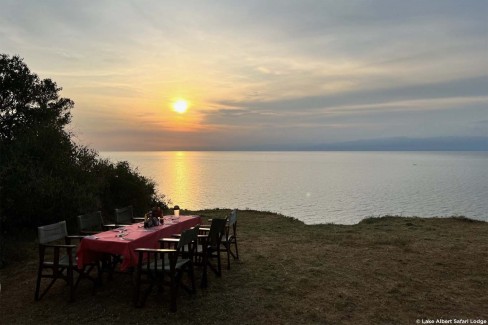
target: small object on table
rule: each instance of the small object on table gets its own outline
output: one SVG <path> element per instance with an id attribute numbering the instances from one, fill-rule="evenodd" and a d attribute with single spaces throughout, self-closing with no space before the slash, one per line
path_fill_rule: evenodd
<path id="1" fill-rule="evenodd" d="M 146 213 L 146 218 L 144 222 L 144 226 L 145 228 L 149 228 L 160 225 L 160 219 L 162 216 L 162 212 L 160 208 L 158 207 L 154 207 L 147 215 Z"/>

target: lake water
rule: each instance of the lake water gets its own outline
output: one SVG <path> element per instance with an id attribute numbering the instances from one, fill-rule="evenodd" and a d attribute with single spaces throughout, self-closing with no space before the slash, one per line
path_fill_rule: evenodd
<path id="1" fill-rule="evenodd" d="M 424 217 L 461 215 L 472 218 L 488 221 L 488 152 L 102 152 L 101 156 L 110 158 L 115 161 L 126 160 L 144 175 L 152 178 L 158 184 L 160 192 L 165 194 L 174 203 L 185 209 L 224 208 L 250 209 L 271 211 L 298 218 L 308 224 L 325 223 L 354 224 L 366 217 L 387 215 L 420 216 Z"/>

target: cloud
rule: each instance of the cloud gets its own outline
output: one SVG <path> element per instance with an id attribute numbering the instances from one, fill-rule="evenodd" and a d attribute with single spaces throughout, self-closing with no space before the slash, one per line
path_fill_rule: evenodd
<path id="1" fill-rule="evenodd" d="M 99 148 L 125 147 L 163 148 L 181 146 L 186 148 L 253 147 L 259 144 L 278 147 L 293 144 L 318 143 L 324 139 L 343 141 L 381 136 L 390 137 L 410 135 L 434 136 L 461 135 L 480 135 L 486 132 L 478 121 L 487 119 L 488 64 L 486 49 L 488 2 L 474 1 L 468 5 L 455 1 L 320 1 L 237 1 L 215 2 L 187 1 L 110 1 L 86 2 L 4 0 L 0 14 L 0 43 L 4 52 L 23 56 L 30 68 L 42 77 L 52 78 L 64 89 L 62 94 L 76 101 L 74 123 Z M 187 97 L 196 104 L 185 128 L 174 128 L 169 114 L 162 108 L 175 96 Z"/>
<path id="2" fill-rule="evenodd" d="M 355 105 L 382 105 L 389 102 L 395 102 L 409 100 L 415 100 L 458 97 L 473 97 L 486 96 L 486 89 L 488 89 L 488 74 L 466 79 L 451 80 L 440 83 L 420 83 L 412 85 L 401 85 L 399 86 L 394 84 L 389 87 L 374 89 L 365 88 L 358 87 L 352 90 L 317 96 L 310 96 L 279 100 L 269 101 L 223 101 L 219 103 L 226 106 L 240 108 L 259 109 L 263 111 L 269 111 L 274 110 L 282 112 L 290 110 L 303 112 L 340 106 Z"/>

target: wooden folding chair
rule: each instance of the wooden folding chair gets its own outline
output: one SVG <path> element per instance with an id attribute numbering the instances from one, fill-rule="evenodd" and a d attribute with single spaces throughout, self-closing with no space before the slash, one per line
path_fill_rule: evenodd
<path id="1" fill-rule="evenodd" d="M 99 270 L 98 263 L 87 266 L 79 270 L 76 261 L 76 245 L 71 244 L 71 239 L 82 239 L 84 236 L 68 236 L 67 232 L 66 221 L 62 221 L 54 224 L 38 227 L 39 247 L 39 264 L 36 285 L 35 296 L 35 300 L 40 300 L 54 284 L 57 279 L 62 279 L 66 281 L 70 289 L 69 301 L 74 301 L 74 293 L 79 283 L 82 278 L 88 278 L 94 282 L 94 290 L 99 279 L 90 278 L 89 274 L 95 266 Z M 41 294 L 40 292 L 41 286 L 41 281 L 44 277 L 52 280 Z M 76 283 L 74 283 L 74 272 L 79 274 Z M 50 249 L 54 250 L 52 256 L 46 253 Z M 59 240 L 64 240 L 64 244 L 59 244 Z M 45 273 L 46 269 L 49 272 Z"/>
<path id="2" fill-rule="evenodd" d="M 195 249 L 198 231 L 198 226 L 183 232 L 179 239 L 171 238 L 160 239 L 160 249 L 140 248 L 135 250 L 138 254 L 138 265 L 136 270 L 135 279 L 134 305 L 138 307 L 143 306 L 149 294 L 154 286 L 157 286 L 161 292 L 163 284 L 170 285 L 170 310 L 175 312 L 177 308 L 176 303 L 178 288 L 181 286 L 191 293 L 196 293 L 193 264 L 193 254 Z M 191 282 L 191 288 L 184 285 L 181 280 L 184 273 L 187 273 Z M 148 284 L 141 299 L 140 298 L 141 286 Z M 169 277 L 169 281 L 165 281 L 165 277 Z M 173 248 L 163 248 L 168 245 Z"/>

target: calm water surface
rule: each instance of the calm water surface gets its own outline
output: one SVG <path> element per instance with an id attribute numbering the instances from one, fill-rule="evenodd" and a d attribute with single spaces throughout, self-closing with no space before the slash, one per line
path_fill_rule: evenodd
<path id="1" fill-rule="evenodd" d="M 229 208 L 267 210 L 298 218 L 308 224 L 327 223 L 353 224 L 369 216 L 379 216 L 388 214 L 423 217 L 460 215 L 488 221 L 488 152 L 483 152 L 104 152 L 100 154 L 116 161 L 126 160 L 139 169 L 142 174 L 155 180 L 161 192 L 182 208 L 195 209 L 222 207 Z"/>

